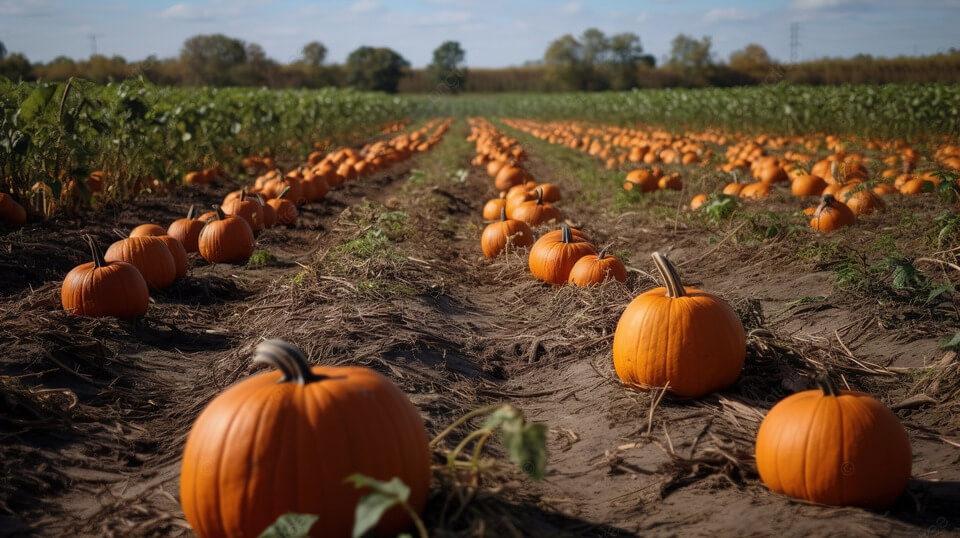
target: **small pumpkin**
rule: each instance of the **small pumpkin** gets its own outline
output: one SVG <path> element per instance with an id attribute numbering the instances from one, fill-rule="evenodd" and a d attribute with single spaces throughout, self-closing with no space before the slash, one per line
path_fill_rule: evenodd
<path id="1" fill-rule="evenodd" d="M 238 198 L 225 203 L 221 208 L 225 214 L 240 217 L 247 221 L 251 229 L 255 234 L 262 230 L 264 226 L 264 220 L 262 208 L 259 203 L 248 197 L 244 189 Z"/>
<path id="2" fill-rule="evenodd" d="M 832 232 L 842 227 L 851 225 L 856 222 L 856 217 L 850 208 L 840 202 L 833 195 L 824 195 L 820 204 L 815 211 L 809 223 L 812 228 L 820 232 Z"/>
<path id="3" fill-rule="evenodd" d="M 746 336 L 740 320 L 728 303 L 713 294 L 694 288 L 683 286 L 678 272 L 665 256 L 656 251 L 652 257 L 666 286 L 652 289 L 636 297 L 627 307 L 621 316 L 614 334 L 613 349 L 613 364 L 618 377 L 626 383 L 657 387 L 667 386 L 672 393 L 685 397 L 700 397 L 733 384 L 740 375 L 746 354 Z"/>
<path id="4" fill-rule="evenodd" d="M 699 193 L 692 197 L 689 208 L 692 210 L 697 210 L 705 204 L 708 200 L 708 195 L 704 193 Z"/>
<path id="5" fill-rule="evenodd" d="M 161 226 L 152 223 L 150 224 L 142 224 L 137 226 L 130 232 L 129 237 L 158 236 L 167 235 L 167 231 Z"/>
<path id="6" fill-rule="evenodd" d="M 287 199 L 289 193 L 289 189 L 285 189 L 279 193 L 278 197 L 267 201 L 267 204 L 272 207 L 276 215 L 276 220 L 278 224 L 289 226 L 296 224 L 299 214 L 296 204 Z"/>
<path id="7" fill-rule="evenodd" d="M 93 317 L 113 317 L 124 319 L 140 317 L 146 313 L 149 303 L 149 293 L 147 284 L 139 270 L 129 263 L 122 261 L 107 262 L 92 238 L 87 235 L 86 240 L 90 249 L 92 261 L 75 267 L 66 276 L 61 287 L 61 302 L 65 311 L 74 315 Z"/>
<path id="8" fill-rule="evenodd" d="M 739 196 L 742 198 L 751 199 L 759 199 L 768 198 L 770 191 L 770 184 L 768 183 L 758 181 L 753 183 L 747 184 L 742 187 L 739 192 Z"/>
<path id="9" fill-rule="evenodd" d="M 203 229 L 198 239 L 199 252 L 204 259 L 211 263 L 222 263 L 245 264 L 253 252 L 255 244 L 253 232 L 246 220 L 239 217 L 226 215 L 219 206 L 215 206 L 216 219 L 208 223 Z"/>
<path id="10" fill-rule="evenodd" d="M 169 286 L 177 277 L 177 269 L 175 260 L 166 242 L 155 236 L 140 236 L 136 237 L 129 237 L 113 243 L 106 252 L 104 258 L 108 262 L 124 261 L 131 264 L 138 269 L 149 287 L 153 289 L 163 289 Z"/>
<path id="11" fill-rule="evenodd" d="M 257 374 L 234 384 L 210 402 L 193 424 L 184 448 L 180 478 L 180 501 L 186 519 L 200 537 L 258 536 L 280 516 L 288 512 L 314 514 L 319 518 L 310 535 L 350 536 L 359 499 L 366 493 L 347 483 L 347 477 L 358 473 L 379 480 L 400 479 L 410 490 L 408 504 L 416 513 L 422 512 L 428 496 L 431 477 L 431 456 L 424 424 L 417 409 L 400 389 L 372 369 L 353 366 L 308 366 L 300 349 L 281 340 L 268 340 L 257 346 L 253 361 L 280 370 Z M 411 526 L 410 516 L 398 505 L 385 512 L 374 530 L 379 536 L 395 536 Z"/>
<path id="12" fill-rule="evenodd" d="M 875 398 L 861 392 L 840 390 L 828 379 L 824 378 L 818 381 L 820 388 L 796 393 L 778 402 L 765 416 L 758 431 L 755 450 L 757 470 L 763 483 L 773 491 L 820 504 L 880 509 L 889 506 L 902 494 L 911 475 L 911 446 L 906 432 L 894 413 Z"/>
<path id="13" fill-rule="evenodd" d="M 180 241 L 186 252 L 190 253 L 198 251 L 198 240 L 200 233 L 204 226 L 205 222 L 195 217 L 195 206 L 191 205 L 185 218 L 175 220 L 166 230 L 166 234 Z"/>
<path id="14" fill-rule="evenodd" d="M 528 266 L 534 277 L 542 281 L 557 285 L 563 284 L 568 281 L 572 268 L 579 259 L 589 254 L 596 254 L 596 249 L 580 231 L 571 228 L 566 224 L 562 224 L 560 229 L 549 232 L 540 237 L 531 248 L 528 259 Z"/>
<path id="15" fill-rule="evenodd" d="M 511 218 L 525 222 L 531 226 L 537 226 L 554 221 L 558 221 L 562 219 L 562 213 L 553 205 L 544 201 L 541 192 L 538 187 L 535 191 L 536 195 L 536 199 L 523 202 L 514 209 L 508 213 Z"/>
<path id="16" fill-rule="evenodd" d="M 533 232 L 525 222 L 507 218 L 505 208 L 501 208 L 500 220 L 489 224 L 485 228 L 481 236 L 481 250 L 486 258 L 493 258 L 499 255 L 509 245 L 515 247 L 528 247 L 533 245 L 534 239 Z"/>
<path id="17" fill-rule="evenodd" d="M 19 227 L 26 223 L 27 218 L 26 209 L 9 195 L 5 193 L 0 193 L 0 224 L 12 227 Z"/>
<path id="18" fill-rule="evenodd" d="M 597 254 L 587 254 L 576 261 L 569 273 L 568 282 L 581 287 L 585 287 L 601 283 L 607 280 L 614 280 L 625 283 L 627 277 L 626 268 L 622 262 L 614 256 L 607 255 L 605 249 L 601 249 Z"/>
<path id="19" fill-rule="evenodd" d="M 265 202 L 263 198 L 258 194 L 253 198 L 260 204 L 263 215 L 264 228 L 270 228 L 276 225 L 277 221 L 277 216 L 274 207 Z"/>
<path id="20" fill-rule="evenodd" d="M 843 203 L 857 216 L 870 214 L 885 209 L 885 204 L 873 190 L 864 188 L 848 191 L 842 195 Z"/>
<path id="21" fill-rule="evenodd" d="M 795 196 L 799 197 L 814 196 L 820 196 L 828 185 L 827 182 L 818 176 L 811 174 L 803 174 L 795 178 L 791 185 L 791 193 Z"/>
<path id="22" fill-rule="evenodd" d="M 505 194 L 500 192 L 500 197 L 488 200 L 485 204 L 482 211 L 483 219 L 490 221 L 495 220 L 500 217 L 501 212 L 505 207 Z"/>
<path id="23" fill-rule="evenodd" d="M 527 172 L 518 166 L 509 164 L 500 168 L 495 178 L 494 185 L 497 190 L 505 191 L 512 187 L 523 183 L 529 179 Z"/>

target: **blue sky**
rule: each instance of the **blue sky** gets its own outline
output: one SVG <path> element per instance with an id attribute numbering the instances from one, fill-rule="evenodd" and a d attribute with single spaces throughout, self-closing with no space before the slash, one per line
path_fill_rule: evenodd
<path id="1" fill-rule="evenodd" d="M 789 59 L 789 23 L 800 23 L 801 59 L 862 53 L 884 56 L 933 53 L 960 46 L 960 0 L 746 0 L 720 3 L 701 0 L 518 1 L 498 0 L 354 0 L 332 1 L 280 0 L 0 0 L 0 38 L 10 51 L 24 52 L 32 60 L 48 60 L 59 55 L 84 58 L 91 53 L 90 34 L 96 34 L 99 52 L 139 60 L 152 53 L 162 57 L 176 55 L 184 39 L 194 34 L 220 32 L 262 45 L 269 56 L 284 62 L 295 59 L 304 43 L 316 39 L 327 45 L 331 61 L 341 61 L 359 45 L 390 46 L 419 67 L 429 62 L 432 49 L 445 39 L 459 40 L 467 51 L 467 65 L 482 67 L 513 65 L 540 58 L 551 40 L 565 33 L 578 34 L 592 25 L 608 33 L 631 31 L 639 34 L 646 50 L 661 59 L 668 51 L 671 38 L 681 32 L 696 36 L 711 35 L 719 58 L 753 41 L 764 45 L 775 59 Z"/>

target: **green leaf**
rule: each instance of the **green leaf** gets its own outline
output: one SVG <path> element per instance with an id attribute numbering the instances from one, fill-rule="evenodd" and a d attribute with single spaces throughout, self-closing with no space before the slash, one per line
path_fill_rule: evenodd
<path id="1" fill-rule="evenodd" d="M 951 283 L 945 283 L 939 285 L 932 288 L 927 299 L 926 303 L 928 304 L 932 303 L 942 295 L 948 295 L 952 294 L 955 290 Z"/>
<path id="2" fill-rule="evenodd" d="M 541 423 L 528 424 L 520 410 L 510 405 L 505 405 L 497 410 L 488 417 L 484 424 L 484 428 L 493 429 L 499 428 L 501 432 L 502 442 L 508 453 L 510 460 L 529 476 L 538 480 L 544 477 L 547 459 L 546 446 L 546 426 Z"/>
<path id="3" fill-rule="evenodd" d="M 56 86 L 49 84 L 41 84 L 36 87 L 22 103 L 18 112 L 18 119 L 24 122 L 29 122 L 34 120 L 37 116 L 41 114 L 55 93 Z"/>
<path id="4" fill-rule="evenodd" d="M 347 478 L 347 482 L 351 482 L 358 488 L 369 488 L 371 492 L 360 499 L 357 505 L 355 513 L 355 521 L 352 536 L 356 538 L 360 537 L 376 526 L 383 514 L 391 508 L 401 503 L 406 503 L 409 497 L 410 489 L 399 478 L 395 477 L 388 482 L 383 482 L 361 474 L 354 474 Z"/>
<path id="5" fill-rule="evenodd" d="M 941 348 L 960 352 L 960 330 L 951 338 L 943 341 L 940 345 Z"/>
<path id="6" fill-rule="evenodd" d="M 319 517 L 311 514 L 300 514 L 291 512 L 280 516 L 277 520 L 260 534 L 258 538 L 301 538 L 309 536 L 310 530 Z"/>

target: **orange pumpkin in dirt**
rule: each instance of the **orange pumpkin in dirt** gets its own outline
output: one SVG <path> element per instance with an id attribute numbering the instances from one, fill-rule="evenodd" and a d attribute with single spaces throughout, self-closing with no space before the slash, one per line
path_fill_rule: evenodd
<path id="1" fill-rule="evenodd" d="M 562 214 L 557 208 L 543 200 L 541 190 L 535 190 L 536 195 L 536 199 L 523 202 L 511 211 L 506 211 L 512 219 L 519 220 L 524 222 L 531 226 L 537 226 L 554 221 L 558 221 L 562 219 Z"/>
<path id="2" fill-rule="evenodd" d="M 124 319 L 140 317 L 146 313 L 149 303 L 149 293 L 147 284 L 139 270 L 131 264 L 121 261 L 107 262 L 91 237 L 86 236 L 93 261 L 79 265 L 70 271 L 64 279 L 61 289 L 61 302 L 65 311 L 74 315 L 93 317 L 113 317 Z"/>
<path id="3" fill-rule="evenodd" d="M 299 214 L 296 205 L 286 198 L 289 192 L 285 190 L 280 193 L 278 197 L 267 201 L 267 205 L 271 206 L 276 216 L 276 222 L 281 225 L 290 226 L 296 224 Z"/>
<path id="4" fill-rule="evenodd" d="M 175 220 L 166 230 L 166 234 L 180 241 L 185 251 L 189 253 L 198 251 L 198 239 L 205 222 L 197 218 L 194 218 L 195 210 L 195 206 L 191 206 L 185 218 Z"/>
<path id="5" fill-rule="evenodd" d="M 623 184 L 624 190 L 638 190 L 641 192 L 651 192 L 659 189 L 659 177 L 647 169 L 640 169 L 631 170 L 627 175 Z"/>
<path id="6" fill-rule="evenodd" d="M 533 233 L 529 226 L 524 222 L 507 218 L 505 208 L 501 208 L 499 221 L 488 224 L 483 231 L 481 238 L 481 248 L 484 255 L 488 258 L 493 258 L 497 256 L 508 246 L 519 247 L 528 247 L 533 245 L 534 239 Z"/>
<path id="7" fill-rule="evenodd" d="M 661 177 L 658 181 L 658 188 L 661 190 L 682 190 L 683 184 L 679 174 L 674 173 Z"/>
<path id="8" fill-rule="evenodd" d="M 163 227 L 156 224 L 142 224 L 137 226 L 130 232 L 129 237 L 158 236 L 167 235 L 167 231 Z"/>
<path id="9" fill-rule="evenodd" d="M 627 276 L 626 267 L 618 258 L 606 254 L 605 249 L 601 249 L 597 254 L 588 254 L 578 259 L 569 272 L 568 282 L 576 286 L 585 287 L 602 283 L 608 280 L 614 280 L 625 283 Z"/>
<path id="10" fill-rule="evenodd" d="M 903 183 L 899 188 L 900 193 L 906 195 L 917 195 L 927 190 L 932 190 L 932 183 L 930 187 L 927 186 L 928 181 L 921 178 L 913 178 L 905 181 Z"/>
<path id="11" fill-rule="evenodd" d="M 738 196 L 746 184 L 735 181 L 726 184 L 722 190 L 722 194 L 730 196 Z"/>
<path id="12" fill-rule="evenodd" d="M 853 225 L 856 221 L 856 217 L 850 208 L 837 200 L 831 195 L 824 195 L 820 204 L 815 211 L 809 223 L 812 228 L 820 232 L 831 232 L 846 226 Z"/>
<path id="13" fill-rule="evenodd" d="M 563 224 L 560 230 L 554 230 L 543 235 L 534 244 L 530 251 L 528 265 L 533 276 L 542 281 L 557 285 L 563 284 L 568 281 L 572 268 L 579 259 L 589 254 L 596 254 L 596 249 L 580 231 Z"/>
<path id="14" fill-rule="evenodd" d="M 215 206 L 216 218 L 208 223 L 203 229 L 198 240 L 200 255 L 210 263 L 223 263 L 244 264 L 254 252 L 255 240 L 252 230 L 246 220 L 239 217 L 225 215 L 220 207 Z"/>
<path id="15" fill-rule="evenodd" d="M 541 191 L 542 197 L 545 202 L 555 203 L 561 200 L 560 188 L 556 185 L 548 182 L 549 183 L 542 183 L 533 185 L 528 188 L 528 190 L 532 190 L 534 188 L 539 188 Z"/>
<path id="16" fill-rule="evenodd" d="M 820 196 L 828 183 L 818 176 L 810 174 L 804 174 L 796 177 L 791 184 L 791 193 L 795 196 L 799 197 L 814 196 Z"/>
<path id="17" fill-rule="evenodd" d="M 26 223 L 27 219 L 27 214 L 25 208 L 21 205 L 9 195 L 5 193 L 0 193 L 0 224 L 12 227 L 19 227 Z"/>
<path id="18" fill-rule="evenodd" d="M 261 195 L 257 194 L 253 198 L 261 207 L 263 218 L 264 228 L 271 228 L 277 224 L 277 217 L 275 209 L 264 200 Z"/>
<path id="19" fill-rule="evenodd" d="M 248 196 L 244 189 L 239 197 L 224 204 L 221 209 L 225 214 L 239 217 L 244 219 L 249 225 L 252 231 L 256 234 L 264 228 L 264 220 L 262 208 L 258 202 Z"/>
<path id="20" fill-rule="evenodd" d="M 749 199 L 759 199 L 768 198 L 770 191 L 770 184 L 762 182 L 756 182 L 745 185 L 740 191 L 738 195 L 742 198 Z"/>
<path id="21" fill-rule="evenodd" d="M 499 197 L 487 201 L 484 206 L 482 212 L 483 219 L 490 221 L 495 220 L 500 217 L 501 211 L 505 209 L 505 194 L 501 193 Z"/>
<path id="22" fill-rule="evenodd" d="M 495 159 L 489 162 L 486 167 L 486 171 L 491 178 L 496 178 L 499 172 L 506 164 L 505 162 L 497 159 Z"/>
<path id="23" fill-rule="evenodd" d="M 689 206 L 691 210 L 696 210 L 703 206 L 708 200 L 708 195 L 704 193 L 699 193 L 692 198 Z"/>
<path id="24" fill-rule="evenodd" d="M 653 258 L 666 286 L 650 290 L 636 297 L 627 307 L 621 316 L 614 334 L 613 349 L 613 360 L 616 373 L 624 383 L 655 387 L 669 386 L 668 391 L 683 397 L 700 397 L 733 384 L 740 375 L 746 353 L 746 336 L 741 323 L 735 312 L 723 299 L 698 289 L 683 286 L 676 268 L 661 253 L 654 253 Z"/>
<path id="25" fill-rule="evenodd" d="M 178 279 L 186 276 L 188 269 L 188 255 L 182 243 L 177 239 L 168 235 L 154 236 L 164 242 L 173 257 L 176 277 Z"/>
<path id="26" fill-rule="evenodd" d="M 820 389 L 798 392 L 780 401 L 765 416 L 758 431 L 755 450 L 757 470 L 763 483 L 773 491 L 819 504 L 883 509 L 889 506 L 904 492 L 911 475 L 912 459 L 910 442 L 906 432 L 895 414 L 875 398 L 861 392 L 840 390 L 825 377 L 819 381 Z"/>
<path id="27" fill-rule="evenodd" d="M 872 190 L 864 188 L 848 191 L 841 195 L 844 204 L 847 205 L 856 216 L 865 215 L 873 213 L 885 209 L 885 203 Z"/>
<path id="28" fill-rule="evenodd" d="M 149 287 L 155 289 L 163 289 L 169 286 L 177 277 L 177 271 L 176 262 L 166 242 L 155 236 L 141 236 L 125 238 L 112 244 L 105 253 L 104 259 L 108 262 L 115 262 L 120 261 L 129 263 L 138 269 Z"/>
<path id="29" fill-rule="evenodd" d="M 357 488 L 346 479 L 355 473 L 383 481 L 398 477 L 409 489 L 408 505 L 419 514 L 426 504 L 431 480 L 431 456 L 426 432 L 420 413 L 401 390 L 375 370 L 353 366 L 309 366 L 301 351 L 287 342 L 271 340 L 259 344 L 254 353 L 254 362 L 277 370 L 259 373 L 238 382 L 213 399 L 198 416 L 187 437 L 181 465 L 180 500 L 186 519 L 200 537 L 258 536 L 280 516 L 288 512 L 313 514 L 320 517 L 309 534 L 315 536 L 350 536 L 359 499 L 369 492 Z M 410 517 L 401 506 L 394 506 L 386 511 L 374 530 L 379 536 L 395 536 L 413 525 Z"/>
<path id="30" fill-rule="evenodd" d="M 512 187 L 523 183 L 529 179 L 527 172 L 518 166 L 512 165 L 506 165 L 499 170 L 495 179 L 495 189 L 505 191 Z"/>

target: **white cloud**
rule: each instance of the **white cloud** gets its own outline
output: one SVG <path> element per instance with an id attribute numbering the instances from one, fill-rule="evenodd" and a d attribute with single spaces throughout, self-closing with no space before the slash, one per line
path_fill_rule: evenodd
<path id="1" fill-rule="evenodd" d="M 650 14 L 647 12 L 642 12 L 638 14 L 636 18 L 636 22 L 642 24 L 648 22 L 650 18 Z"/>
<path id="2" fill-rule="evenodd" d="M 211 10 L 197 6 L 183 3 L 178 3 L 170 6 L 160 12 L 160 17 L 168 19 L 181 20 L 206 21 L 213 20 L 215 17 Z"/>
<path id="3" fill-rule="evenodd" d="M 582 4 L 578 1 L 572 1 L 565 4 L 560 8 L 560 12 L 569 15 L 574 15 L 580 13 L 582 10 Z"/>
<path id="4" fill-rule="evenodd" d="M 708 23 L 729 22 L 740 22 L 755 19 L 758 15 L 755 13 L 747 12 L 738 8 L 716 8 L 707 12 L 704 16 L 704 21 Z"/>
<path id="5" fill-rule="evenodd" d="M 413 21 L 413 25 L 420 26 L 454 26 L 468 23 L 473 21 L 473 14 L 465 10 L 442 10 L 428 15 L 416 17 Z"/>
<path id="6" fill-rule="evenodd" d="M 0 0 L 0 15 L 9 16 L 36 17 L 51 15 L 53 11 L 52 1 L 48 0 Z"/>
<path id="7" fill-rule="evenodd" d="M 380 2 L 377 0 L 357 0 L 349 6 L 349 11 L 356 13 L 368 13 L 377 10 L 380 6 Z"/>
<path id="8" fill-rule="evenodd" d="M 823 10 L 840 9 L 861 6 L 866 6 L 881 3 L 877 0 L 792 0 L 791 7 L 798 10 Z"/>

